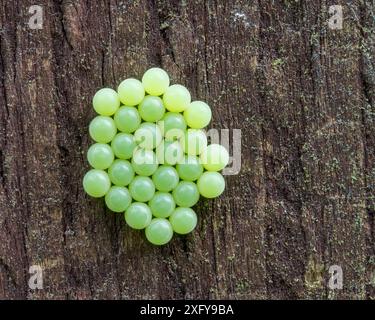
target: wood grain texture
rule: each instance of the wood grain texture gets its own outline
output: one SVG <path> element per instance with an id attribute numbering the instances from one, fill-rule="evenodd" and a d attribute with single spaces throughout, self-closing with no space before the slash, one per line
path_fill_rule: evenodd
<path id="1" fill-rule="evenodd" d="M 375 237 L 374 233 L 375 191 L 375 2 L 371 0 L 338 0 L 178 1 L 174 0 L 38 1 L 44 11 L 43 29 L 30 30 L 28 9 L 35 1 L 0 0 L 0 299 L 135 299 L 146 298 L 175 299 L 306 299 L 375 299 Z M 238 128 L 242 130 L 242 165 L 240 174 L 226 177 L 227 189 L 222 197 L 213 201 L 201 201 L 197 208 L 199 223 L 196 231 L 187 237 L 177 237 L 167 246 L 160 248 L 148 244 L 142 233 L 129 229 L 121 216 L 108 211 L 102 201 L 85 196 L 80 182 L 88 166 L 85 154 L 91 142 L 88 133 L 88 125 L 94 115 L 90 102 L 95 91 L 104 86 L 116 87 L 126 77 L 140 77 L 150 66 L 161 66 L 169 72 L 173 82 L 187 85 L 194 99 L 206 100 L 213 108 L 213 128 Z M 342 31 L 328 29 L 329 5 L 343 5 L 344 22 Z M 340 265 L 344 273 L 344 290 L 330 290 L 327 285 L 330 265 Z M 44 290 L 31 290 L 28 286 L 30 265 L 41 265 L 44 271 Z"/>

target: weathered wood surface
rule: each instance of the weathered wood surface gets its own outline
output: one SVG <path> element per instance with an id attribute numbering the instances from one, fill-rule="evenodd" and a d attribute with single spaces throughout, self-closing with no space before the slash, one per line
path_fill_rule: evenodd
<path id="1" fill-rule="evenodd" d="M 0 299 L 54 299 L 223 298 L 237 299 L 296 298 L 375 298 L 374 192 L 375 186 L 375 58 L 375 12 L 373 0 L 342 1 L 265 0 L 251 1 L 126 1 L 37 1 L 43 8 L 43 29 L 29 29 L 29 8 L 35 1 L 0 0 Z M 213 110 L 212 128 L 238 128 L 242 130 L 242 167 L 239 175 L 227 177 L 227 190 L 219 200 L 202 202 L 198 205 L 199 223 L 197 231 L 185 238 L 175 238 L 167 247 L 159 248 L 149 245 L 142 234 L 126 227 L 122 217 L 106 210 L 103 201 L 90 198 L 82 192 L 81 179 L 88 167 L 85 154 L 91 142 L 88 136 L 88 124 L 94 115 L 90 100 L 97 89 L 104 86 L 115 87 L 125 77 L 140 77 L 147 68 L 156 65 L 165 68 L 171 75 L 174 83 L 182 83 L 191 90 L 193 98 L 208 101 Z M 344 21 L 342 30 L 332 30 L 327 26 L 329 5 L 343 5 Z M 331 291 L 327 285 L 330 265 L 341 265 L 344 277 L 343 290 Z M 43 268 L 44 290 L 31 290 L 28 286 L 30 265 L 39 265 Z"/>

